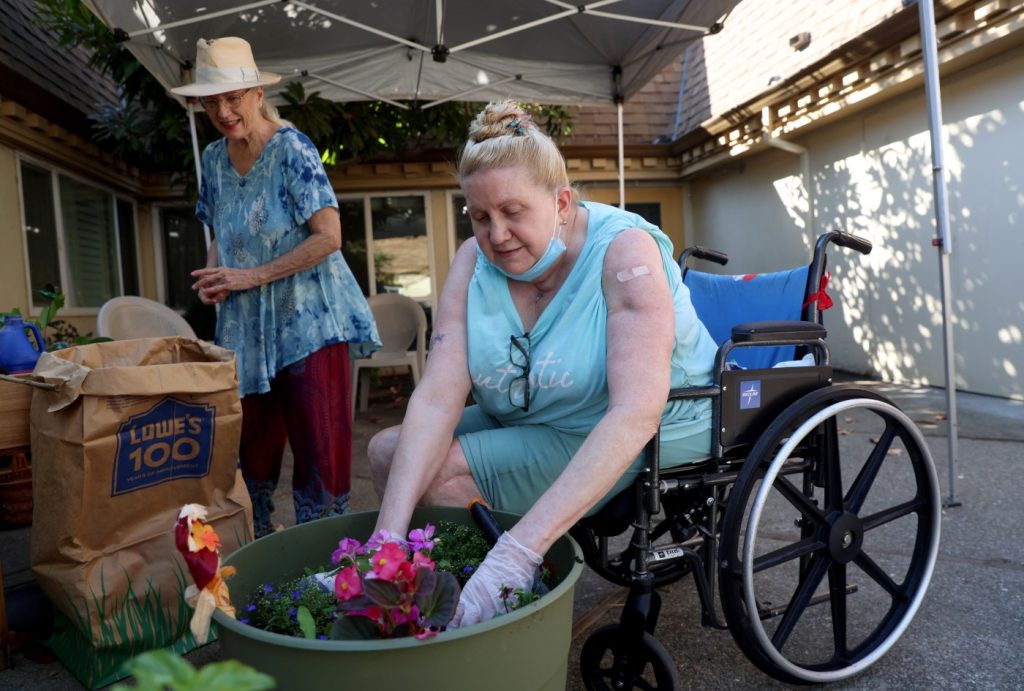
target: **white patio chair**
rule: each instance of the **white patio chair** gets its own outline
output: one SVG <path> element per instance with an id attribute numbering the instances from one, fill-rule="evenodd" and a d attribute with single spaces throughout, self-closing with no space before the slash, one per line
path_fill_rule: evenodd
<path id="1" fill-rule="evenodd" d="M 116 340 L 168 336 L 180 336 L 197 339 L 195 332 L 185 319 L 171 308 L 161 303 L 138 296 L 121 296 L 110 299 L 101 306 L 97 318 L 97 335 L 108 337 Z"/>
<path id="2" fill-rule="evenodd" d="M 371 296 L 368 300 L 382 343 L 382 348 L 367 358 L 353 360 L 352 368 L 352 406 L 354 415 L 357 390 L 361 389 L 359 411 L 366 411 L 370 384 L 370 370 L 374 368 L 406 366 L 410 369 L 414 385 L 418 384 L 424 365 L 426 353 L 426 315 L 421 305 L 411 298 L 395 293 L 385 293 Z"/>

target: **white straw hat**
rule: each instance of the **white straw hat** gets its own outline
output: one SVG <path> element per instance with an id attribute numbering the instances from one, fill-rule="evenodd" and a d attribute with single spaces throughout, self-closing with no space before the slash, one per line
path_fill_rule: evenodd
<path id="1" fill-rule="evenodd" d="M 250 44 L 242 38 L 234 37 L 224 37 L 208 40 L 200 38 L 197 42 L 196 63 L 193 83 L 171 89 L 172 93 L 184 96 L 202 97 L 277 83 L 282 79 L 279 74 L 259 71 L 255 63 Z"/>

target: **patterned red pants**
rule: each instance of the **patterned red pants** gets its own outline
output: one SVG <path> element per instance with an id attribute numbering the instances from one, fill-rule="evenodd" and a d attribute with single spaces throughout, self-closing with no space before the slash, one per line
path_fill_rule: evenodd
<path id="1" fill-rule="evenodd" d="M 257 538 L 271 532 L 272 497 L 279 480 L 285 443 L 290 442 L 294 458 L 293 495 L 297 523 L 347 512 L 351 486 L 352 428 L 351 393 L 351 368 L 347 342 L 329 345 L 280 371 L 271 382 L 271 390 L 263 394 L 249 394 L 242 399 L 243 419 L 240 452 L 241 469 L 253 504 L 255 533 Z"/>

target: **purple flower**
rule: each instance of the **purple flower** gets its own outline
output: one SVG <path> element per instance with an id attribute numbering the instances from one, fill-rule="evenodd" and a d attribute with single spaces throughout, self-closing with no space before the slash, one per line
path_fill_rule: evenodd
<path id="1" fill-rule="evenodd" d="M 332 563 L 336 565 L 340 563 L 343 559 L 348 558 L 354 561 L 358 550 L 360 549 L 361 545 L 357 540 L 350 538 L 343 538 L 339 543 L 339 548 L 332 553 Z"/>
<path id="2" fill-rule="evenodd" d="M 379 551 L 384 544 L 389 543 L 396 543 L 400 546 L 405 546 L 405 541 L 398 536 L 385 529 L 382 529 L 372 534 L 363 547 L 359 550 L 359 554 L 367 554 Z"/>
<path id="3" fill-rule="evenodd" d="M 289 611 L 289 615 L 293 618 L 297 618 L 297 608 L 293 608 Z"/>
<path id="4" fill-rule="evenodd" d="M 475 570 L 473 566 L 469 565 L 465 565 L 462 570 L 464 574 L 472 574 Z"/>
<path id="5" fill-rule="evenodd" d="M 328 640 L 328 636 L 327 636 L 323 634 L 319 634 L 317 638 L 320 640 Z"/>
<path id="6" fill-rule="evenodd" d="M 299 599 L 300 595 L 300 591 L 296 590 L 292 592 L 292 599 L 295 600 Z"/>
<path id="7" fill-rule="evenodd" d="M 257 608 L 255 604 L 250 603 L 247 607 L 247 611 L 251 612 L 256 611 Z"/>
<path id="8" fill-rule="evenodd" d="M 265 593 L 271 593 L 273 589 L 271 585 L 267 584 L 268 585 L 264 585 L 263 589 Z"/>
<path id="9" fill-rule="evenodd" d="M 433 549 L 435 544 L 432 539 L 436 527 L 429 523 L 422 529 L 415 529 L 409 533 L 408 540 L 410 548 L 414 551 L 429 551 Z"/>
<path id="10" fill-rule="evenodd" d="M 246 618 L 242 618 L 238 619 L 238 621 L 243 624 L 247 625 L 249 624 L 249 620 Z"/>

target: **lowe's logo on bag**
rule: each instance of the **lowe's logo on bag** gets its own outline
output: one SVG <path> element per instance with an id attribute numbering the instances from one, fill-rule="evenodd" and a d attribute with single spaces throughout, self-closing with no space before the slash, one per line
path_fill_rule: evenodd
<path id="1" fill-rule="evenodd" d="M 759 408 L 761 405 L 761 381 L 759 380 L 740 382 L 740 410 Z"/>
<path id="2" fill-rule="evenodd" d="M 210 473 L 215 424 L 215 407 L 207 404 L 194 404 L 167 397 L 148 411 L 132 417 L 119 426 L 112 484 L 112 496 L 122 494 L 176 479 L 202 477 Z"/>

